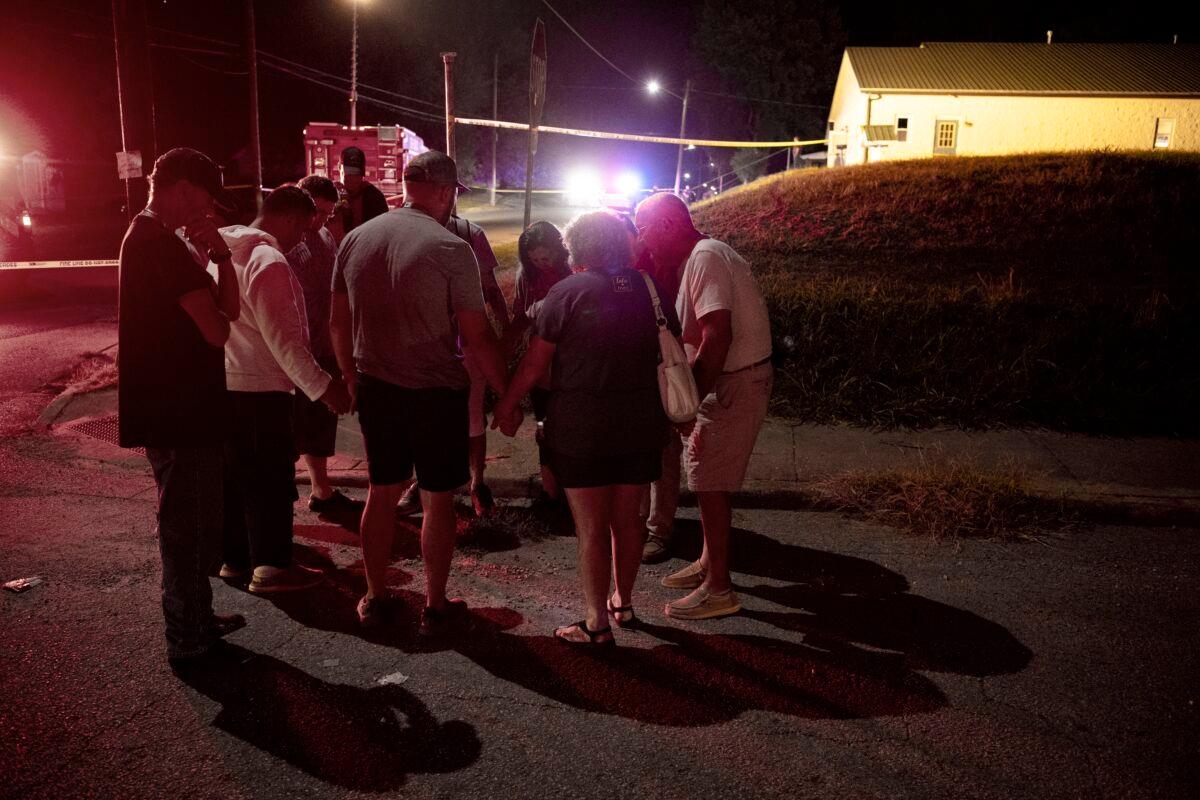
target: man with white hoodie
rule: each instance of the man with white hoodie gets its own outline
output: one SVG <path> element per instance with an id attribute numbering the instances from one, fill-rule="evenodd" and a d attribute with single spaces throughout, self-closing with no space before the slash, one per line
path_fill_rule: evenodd
<path id="1" fill-rule="evenodd" d="M 292 506 L 298 498 L 294 482 L 295 455 L 292 426 L 294 388 L 338 413 L 347 413 L 351 404 L 346 386 L 320 367 L 310 349 L 303 292 L 284 255 L 299 243 L 317 210 L 310 196 L 297 186 L 275 189 L 264 201 L 261 214 L 250 226 L 233 225 L 219 230 L 230 251 L 241 292 L 242 314 L 232 326 L 225 348 L 226 381 L 231 409 L 232 431 L 226 450 L 224 563 L 220 577 L 233 580 L 249 578 L 249 592 L 270 593 L 308 588 L 320 582 L 321 574 L 292 564 Z"/>

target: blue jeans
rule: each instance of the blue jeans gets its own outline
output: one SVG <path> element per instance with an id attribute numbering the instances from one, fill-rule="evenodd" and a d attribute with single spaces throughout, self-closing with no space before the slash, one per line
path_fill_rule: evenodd
<path id="1" fill-rule="evenodd" d="M 168 657 L 187 657 L 203 653 L 211 643 L 212 611 L 212 592 L 209 578 L 220 552 L 223 524 L 222 449 L 219 445 L 165 449 L 147 448 L 147 456 L 152 467 L 158 491 L 158 532 L 162 565 L 162 602 Z"/>

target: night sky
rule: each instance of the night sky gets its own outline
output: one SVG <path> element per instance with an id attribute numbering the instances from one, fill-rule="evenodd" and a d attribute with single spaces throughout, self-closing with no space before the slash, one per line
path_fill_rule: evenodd
<path id="1" fill-rule="evenodd" d="M 440 50 L 458 50 L 458 115 L 491 117 L 491 59 L 500 55 L 500 118 L 527 122 L 528 44 L 535 17 L 546 21 L 549 55 L 546 124 L 672 135 L 678 132 L 680 102 L 663 94 L 653 98 L 585 49 L 539 0 L 371 0 L 360 9 L 360 83 L 410 96 L 412 100 L 365 90 L 359 104 L 359 124 L 398 123 L 417 131 L 432 145 L 442 146 Z M 23 7 L 7 2 L 0 11 L 0 150 L 15 155 L 39 148 L 54 158 L 111 163 L 120 144 L 109 2 L 48 0 Z M 1047 29 L 1055 29 L 1055 41 L 1169 41 L 1176 32 L 1184 42 L 1200 39 L 1194 11 L 1168 11 L 1165 3 L 1143 14 L 1080 3 L 951 3 L 916 0 L 903 3 L 770 3 L 771 13 L 805 15 L 813 8 L 826 8 L 841 25 L 820 67 L 827 74 L 844 44 L 909 45 L 938 40 L 1043 41 Z M 245 66 L 237 52 L 244 37 L 242 2 L 233 0 L 148 2 L 152 41 L 177 49 L 154 48 L 152 56 L 159 148 L 187 144 L 209 152 L 231 172 L 248 136 Z M 303 166 L 301 130 L 307 121 L 348 121 L 346 91 L 326 88 L 280 71 L 295 68 L 271 58 L 276 55 L 348 80 L 351 36 L 351 0 L 257 0 L 263 161 L 267 186 L 299 177 Z M 728 80 L 702 53 L 697 39 L 705 3 L 674 0 L 611 1 L 553 0 L 553 6 L 604 54 L 636 79 L 656 78 L 678 91 L 687 76 L 702 90 L 746 97 L 751 91 Z M 672 147 L 599 142 L 544 135 L 537 183 L 552 186 L 570 164 L 606 162 L 639 169 L 649 182 L 669 183 L 674 167 Z M 689 111 L 689 134 L 721 138 L 753 137 L 765 111 L 786 107 L 697 92 Z M 465 169 L 485 176 L 487 132 L 458 129 Z M 502 181 L 523 181 L 523 135 L 502 134 Z M 831 76 L 773 99 L 827 105 L 834 88 Z M 820 126 L 824 112 L 817 108 L 791 122 L 796 128 Z M 372 96 L 422 113 L 379 107 L 365 98 Z M 737 54 L 738 41 L 729 40 L 727 49 Z M 711 154 L 694 153 L 697 165 Z M 327 83 L 341 85 L 337 80 L 311 75 Z"/>

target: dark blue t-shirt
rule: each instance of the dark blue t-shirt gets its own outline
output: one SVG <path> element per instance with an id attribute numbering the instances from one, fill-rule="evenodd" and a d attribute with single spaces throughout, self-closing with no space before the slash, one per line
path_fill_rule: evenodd
<path id="1" fill-rule="evenodd" d="M 533 333 L 556 346 L 552 367 L 551 397 L 546 424 L 547 444 L 552 450 L 575 457 L 610 456 L 655 452 L 664 447 L 667 425 L 658 388 L 657 368 L 660 358 L 657 326 L 650 296 L 641 273 L 628 268 L 612 274 L 595 271 L 577 273 L 556 283 L 548 293 L 533 324 Z M 678 335 L 679 325 L 675 310 L 665 303 L 662 309 L 670 329 Z"/>

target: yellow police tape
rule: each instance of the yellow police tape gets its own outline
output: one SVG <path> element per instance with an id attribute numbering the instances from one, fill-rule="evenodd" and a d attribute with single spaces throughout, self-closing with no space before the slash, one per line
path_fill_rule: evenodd
<path id="1" fill-rule="evenodd" d="M 536 130 L 540 133 L 552 133 L 595 138 L 681 145 L 691 145 L 709 147 L 748 148 L 784 148 L 828 143 L 826 139 L 814 140 L 792 140 L 764 142 L 693 139 L 618 133 L 564 128 L 549 126 L 539 126 Z M 529 125 L 523 123 L 455 117 L 453 121 L 465 125 L 520 130 L 529 130 Z"/>
<path id="2" fill-rule="evenodd" d="M 83 259 L 79 260 L 29 261 L 0 261 L 0 270 L 73 268 L 106 267 L 113 267 L 118 266 L 118 261 L 114 259 Z"/>

